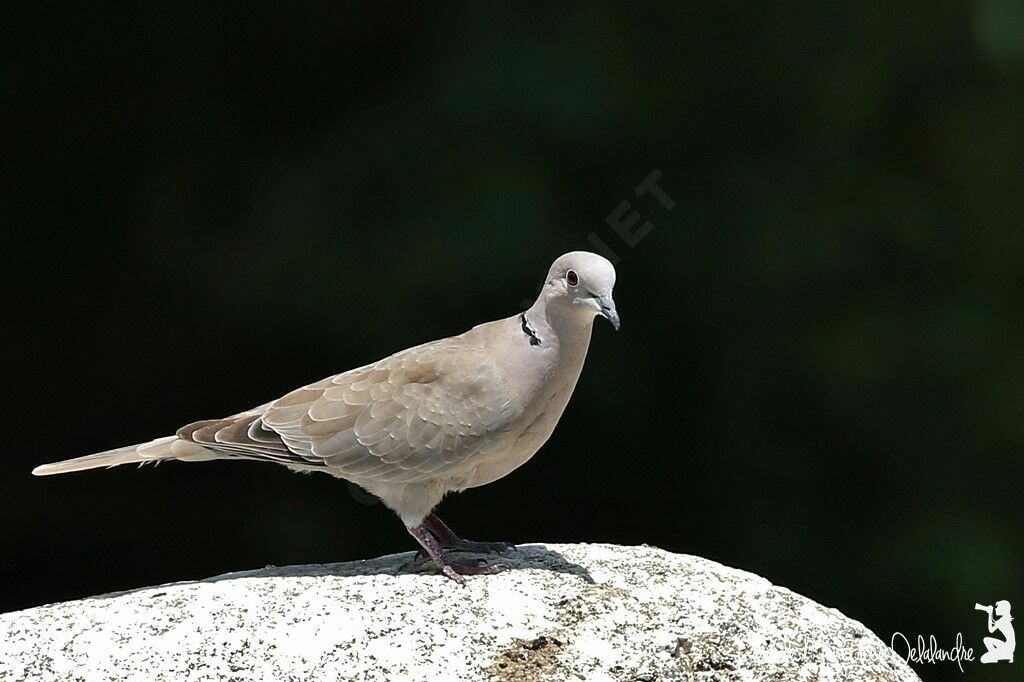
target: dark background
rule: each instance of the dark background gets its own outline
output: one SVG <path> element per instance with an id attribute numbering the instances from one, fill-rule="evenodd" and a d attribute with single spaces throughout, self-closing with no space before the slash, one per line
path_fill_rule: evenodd
<path id="1" fill-rule="evenodd" d="M 3 245 L 5 451 L 0 466 L 0 610 L 260 566 L 355 559 L 414 548 L 391 512 L 356 500 L 344 482 L 251 463 L 168 464 L 38 479 L 28 474 L 36 464 L 163 436 L 187 421 L 237 412 L 312 380 L 519 310 L 558 254 L 603 240 L 618 257 L 621 334 L 597 324 L 587 367 L 558 431 L 535 459 L 499 483 L 446 500 L 442 515 L 465 536 L 516 541 L 648 543 L 750 570 L 862 620 L 887 642 L 893 631 L 937 636 L 947 648 L 959 630 L 980 655 L 985 618 L 972 605 L 1007 598 L 1024 614 L 1024 457 L 1024 6 L 1019 2 L 887 2 L 765 4 L 745 2 L 524 4 L 511 8 L 311 4 L 71 6 L 24 3 L 5 10 L 0 198 Z M 630 247 L 605 220 L 624 201 L 654 228 Z M 675 208 L 633 190 L 655 169 Z M 927 679 L 956 679 L 955 664 L 920 667 Z M 973 664 L 967 673 L 997 680 L 1007 667 Z"/>

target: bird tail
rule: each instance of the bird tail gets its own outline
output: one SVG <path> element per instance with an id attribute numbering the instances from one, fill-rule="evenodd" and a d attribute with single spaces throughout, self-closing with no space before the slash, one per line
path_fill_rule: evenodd
<path id="1" fill-rule="evenodd" d="M 85 456 L 42 465 L 35 468 L 32 473 L 37 476 L 42 476 L 74 472 L 103 467 L 112 467 L 124 464 L 153 462 L 171 459 L 190 461 L 199 461 L 217 458 L 217 454 L 194 443 L 180 439 L 176 436 L 168 436 L 145 443 L 111 450 Z"/>

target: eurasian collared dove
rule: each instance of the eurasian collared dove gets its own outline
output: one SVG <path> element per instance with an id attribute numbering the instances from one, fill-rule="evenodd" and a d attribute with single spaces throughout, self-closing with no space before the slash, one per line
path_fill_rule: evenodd
<path id="1" fill-rule="evenodd" d="M 570 252 L 554 260 L 536 302 L 525 312 L 474 327 L 461 335 L 429 342 L 295 390 L 278 399 L 231 417 L 189 423 L 174 434 L 145 443 L 36 467 L 34 475 L 48 475 L 123 464 L 167 460 L 247 459 L 276 462 L 301 472 L 322 471 L 356 484 L 378 497 L 401 518 L 410 533 L 448 577 L 462 583 L 462 574 L 492 572 L 494 568 L 452 559 L 441 547 L 474 551 L 496 551 L 510 546 L 506 543 L 481 543 L 460 539 L 432 511 L 446 493 L 492 483 L 526 462 L 548 440 L 574 389 L 587 354 L 594 316 L 603 315 L 618 330 L 620 322 L 612 296 L 616 273 L 610 261 L 590 252 Z"/>

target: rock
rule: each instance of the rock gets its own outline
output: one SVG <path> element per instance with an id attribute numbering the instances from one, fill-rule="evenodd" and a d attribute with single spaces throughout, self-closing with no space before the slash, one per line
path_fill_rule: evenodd
<path id="1" fill-rule="evenodd" d="M 490 558 L 510 568 L 496 575 L 469 577 L 464 588 L 439 575 L 411 572 L 412 553 L 359 562 L 264 569 L 101 596 L 0 615 L 0 680 L 297 680 L 632 680 L 919 680 L 901 659 L 860 623 L 756 576 L 697 557 L 674 554 L 648 546 L 576 545 L 530 545 Z"/>

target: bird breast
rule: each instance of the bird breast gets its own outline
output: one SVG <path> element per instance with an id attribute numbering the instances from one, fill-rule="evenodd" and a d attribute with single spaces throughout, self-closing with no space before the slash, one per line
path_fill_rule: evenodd
<path id="1" fill-rule="evenodd" d="M 496 445 L 468 474 L 460 487 L 468 488 L 485 485 L 505 476 L 529 460 L 551 436 L 572 394 L 581 372 L 586 349 L 582 353 L 569 357 L 564 356 L 546 366 L 537 376 L 519 375 L 516 381 L 510 383 L 514 401 L 524 394 L 534 396 L 523 407 L 522 414 L 501 437 Z"/>

